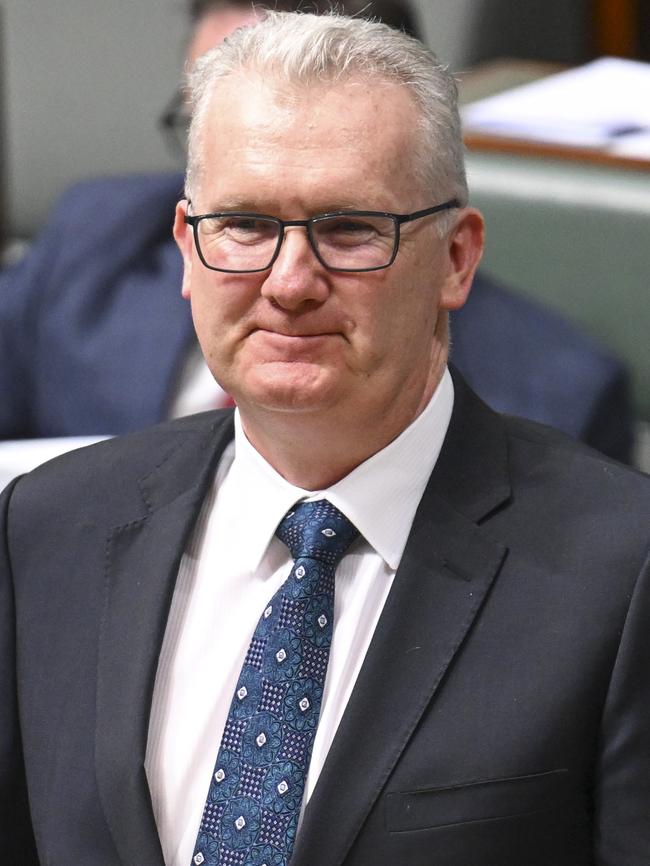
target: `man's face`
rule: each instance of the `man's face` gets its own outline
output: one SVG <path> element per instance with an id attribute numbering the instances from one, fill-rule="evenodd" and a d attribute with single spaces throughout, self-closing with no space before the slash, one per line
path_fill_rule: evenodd
<path id="1" fill-rule="evenodd" d="M 287 228 L 281 253 L 270 271 L 250 274 L 231 274 L 208 270 L 200 261 L 180 203 L 174 232 L 185 260 L 184 296 L 191 299 L 195 327 L 206 359 L 218 382 L 235 397 L 243 413 L 256 409 L 316 413 L 338 410 L 376 421 L 393 412 L 404 414 L 404 426 L 422 409 L 437 384 L 444 361 L 445 343 L 436 327 L 439 311 L 463 304 L 471 279 L 459 266 L 458 239 L 439 239 L 434 217 L 404 225 L 398 257 L 388 269 L 364 273 L 329 272 L 315 257 L 303 227 Z M 412 155 L 416 114 L 408 94 L 397 85 L 356 82 L 289 90 L 252 76 L 238 76 L 221 83 L 209 109 L 202 144 L 204 169 L 190 210 L 195 214 L 238 209 L 292 220 L 344 208 L 405 213 L 436 204 L 414 179 Z"/>

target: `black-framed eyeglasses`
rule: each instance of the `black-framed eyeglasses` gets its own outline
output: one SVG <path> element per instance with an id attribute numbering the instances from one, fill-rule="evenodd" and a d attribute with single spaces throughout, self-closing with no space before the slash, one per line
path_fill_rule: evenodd
<path id="1" fill-rule="evenodd" d="M 186 94 L 179 90 L 174 95 L 158 118 L 158 126 L 162 133 L 168 148 L 174 157 L 184 161 L 187 155 L 187 140 L 191 116 L 187 100 Z"/>
<path id="2" fill-rule="evenodd" d="M 223 212 L 185 216 L 185 222 L 192 226 L 197 251 L 202 262 L 209 269 L 229 273 L 255 273 L 270 269 L 278 257 L 287 227 L 301 226 L 305 228 L 313 251 L 319 262 L 329 270 L 348 272 L 367 272 L 387 268 L 394 262 L 399 248 L 400 228 L 403 224 L 461 206 L 459 199 L 450 199 L 444 203 L 408 214 L 372 211 L 339 211 L 317 215 L 305 220 L 284 220 L 271 216 L 246 212 Z"/>

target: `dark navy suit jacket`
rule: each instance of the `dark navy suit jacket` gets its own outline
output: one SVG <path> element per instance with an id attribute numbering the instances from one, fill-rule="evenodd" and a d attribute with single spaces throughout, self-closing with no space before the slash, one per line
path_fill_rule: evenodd
<path id="1" fill-rule="evenodd" d="M 650 855 L 650 664 L 650 561 L 647 557 L 650 519 L 650 480 L 540 425 L 494 414 L 455 376 L 455 405 L 445 443 L 417 510 L 401 562 L 355 686 L 306 811 L 290 866 L 647 866 Z M 164 866 L 144 766 L 152 693 L 178 567 L 223 450 L 233 435 L 231 411 L 196 415 L 66 454 L 12 484 L 0 499 L 0 863 L 13 866 Z"/>
<path id="2" fill-rule="evenodd" d="M 75 186 L 62 197 L 46 227 L 22 263 L 0 274 L 0 438 L 124 433 L 165 419 L 181 367 L 194 338 L 189 307 L 180 295 L 182 262 L 171 236 L 174 203 L 182 196 L 182 176 L 175 174 L 96 179 Z M 479 394 L 496 409 L 553 425 L 618 459 L 628 460 L 633 441 L 626 372 L 622 364 L 562 318 L 478 275 L 467 305 L 452 317 L 452 360 Z"/>

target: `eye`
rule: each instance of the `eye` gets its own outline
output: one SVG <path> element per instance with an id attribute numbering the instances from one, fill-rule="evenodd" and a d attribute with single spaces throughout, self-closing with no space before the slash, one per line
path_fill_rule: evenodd
<path id="1" fill-rule="evenodd" d="M 345 245 L 350 245 L 368 243 L 377 237 L 378 233 L 377 227 L 371 219 L 342 216 L 329 218 L 318 221 L 314 224 L 314 229 L 319 239 L 326 243 Z"/>
<path id="2" fill-rule="evenodd" d="M 277 224 L 270 220 L 251 216 L 239 216 L 223 214 L 202 221 L 201 226 L 204 236 L 218 241 L 245 244 L 253 244 L 277 239 L 278 229 Z"/>
<path id="3" fill-rule="evenodd" d="M 224 222 L 225 229 L 234 232 L 240 231 L 243 234 L 250 234 L 268 230 L 270 225 L 267 221 L 260 220 L 253 217 L 229 217 Z"/>

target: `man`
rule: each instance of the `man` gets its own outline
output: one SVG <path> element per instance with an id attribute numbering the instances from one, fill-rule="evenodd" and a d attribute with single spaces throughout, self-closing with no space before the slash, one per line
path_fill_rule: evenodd
<path id="1" fill-rule="evenodd" d="M 382 25 L 343 18 L 276 13 L 206 55 L 195 71 L 186 200 L 177 206 L 174 230 L 184 261 L 183 287 L 209 367 L 239 408 L 194 416 L 66 455 L 12 484 L 1 499 L 0 632 L 6 665 L 0 678 L 1 846 L 20 866 L 237 864 L 309 866 L 495 866 L 645 866 L 650 849 L 648 616 L 650 612 L 649 479 L 608 461 L 551 429 L 494 414 L 447 367 L 447 313 L 463 305 L 482 250 L 483 221 L 467 201 L 453 81 L 421 44 Z"/>
<path id="2" fill-rule="evenodd" d="M 206 370 L 196 344 L 188 308 L 179 297 L 182 263 L 171 238 L 168 216 L 182 191 L 181 175 L 166 174 L 98 179 L 82 183 L 64 195 L 47 226 L 23 262 L 0 275 L 0 438 L 123 433 L 171 417 L 220 406 L 225 397 Z M 478 275 L 469 303 L 455 315 L 452 325 L 454 362 L 473 386 L 495 408 L 550 424 L 625 462 L 631 458 L 632 419 L 626 372 L 621 363 L 560 317 Z M 251 22 L 251 0 L 192 0 L 188 8 L 194 28 L 187 52 L 189 63 L 237 27 Z M 414 32 L 415 21 L 407 6 L 398 2 L 349 0 L 342 7 L 349 13 L 381 16 L 388 24 Z M 300 3 L 282 1 L 279 9 L 293 9 Z"/>

